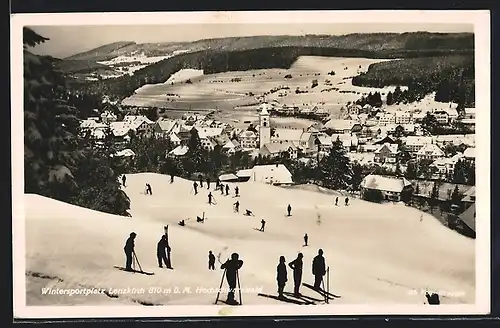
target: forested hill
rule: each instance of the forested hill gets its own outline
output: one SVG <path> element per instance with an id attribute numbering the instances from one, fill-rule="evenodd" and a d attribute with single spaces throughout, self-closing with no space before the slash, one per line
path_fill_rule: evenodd
<path id="1" fill-rule="evenodd" d="M 352 49 L 370 51 L 399 50 L 457 50 L 474 49 L 474 37 L 472 33 L 440 33 L 414 32 L 412 33 L 393 33 L 351 34 L 337 36 L 333 35 L 276 36 L 229 37 L 227 38 L 205 39 L 192 42 L 178 42 L 150 43 L 138 44 L 134 42 L 117 42 L 96 48 L 67 58 L 73 60 L 84 60 L 88 61 L 107 60 L 122 55 L 126 56 L 143 52 L 147 56 L 153 56 L 172 55 L 175 51 L 194 52 L 207 50 L 220 51 L 235 51 L 264 48 L 287 47 L 321 47 L 343 49 Z"/>

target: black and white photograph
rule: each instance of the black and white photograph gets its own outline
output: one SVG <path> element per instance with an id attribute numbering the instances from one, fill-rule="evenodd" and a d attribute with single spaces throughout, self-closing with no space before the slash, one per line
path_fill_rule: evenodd
<path id="1" fill-rule="evenodd" d="M 12 119 L 14 316 L 20 318 L 230 316 L 356 314 L 480 314 L 489 312 L 490 268 L 489 164 L 490 32 L 488 11 L 447 11 L 434 12 L 388 11 L 123 13 L 12 15 Z"/>

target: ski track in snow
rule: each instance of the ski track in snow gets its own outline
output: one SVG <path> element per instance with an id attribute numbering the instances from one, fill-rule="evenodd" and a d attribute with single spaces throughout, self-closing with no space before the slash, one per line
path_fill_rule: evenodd
<path id="1" fill-rule="evenodd" d="M 223 262 L 235 251 L 245 263 L 240 271 L 241 287 L 259 290 L 242 294 L 244 304 L 278 304 L 283 302 L 257 296 L 261 293 L 276 295 L 276 267 L 280 255 L 285 255 L 287 263 L 296 258 L 298 251 L 304 254 L 303 282 L 312 283 L 311 263 L 319 248 L 323 248 L 330 271 L 330 292 L 343 296 L 330 303 L 423 304 L 425 298 L 410 291 L 428 288 L 456 293 L 463 292 L 463 296 L 443 298 L 442 303 L 474 303 L 475 284 L 474 241 L 446 228 L 429 215 L 421 222 L 419 210 L 398 204 L 375 204 L 352 198 L 349 206 L 334 206 L 335 195 L 297 188 L 282 188 L 254 182 L 238 183 L 240 190 L 240 213 L 233 213 L 233 197 L 216 195 L 217 205 L 208 205 L 206 188 L 197 195 L 189 194 L 193 183 L 177 177 L 172 185 L 169 176 L 149 173 L 127 175 L 127 187 L 123 188 L 131 200 L 131 219 L 85 209 L 36 195 L 25 195 L 26 217 L 26 252 L 27 288 L 27 303 L 55 304 L 54 297 L 40 296 L 40 288 L 58 281 L 71 289 L 80 286 L 106 288 L 191 288 L 191 293 L 147 293 L 140 295 L 119 295 L 116 301 L 147 305 L 155 304 L 198 305 L 214 304 L 216 294 L 196 292 L 197 287 L 218 289 L 223 271 L 217 261 L 215 271 L 208 271 L 208 250 L 212 251 Z M 117 270 L 113 266 L 124 266 L 123 246 L 131 230 L 137 232 L 136 251 L 143 269 L 156 274 L 151 276 L 133 274 Z M 163 226 L 168 224 L 173 270 L 159 269 L 156 257 L 156 244 L 163 233 Z M 153 196 L 142 194 L 146 181 L 152 184 Z M 289 280 L 284 291 L 293 291 L 292 271 L 288 268 Z M 261 216 L 266 220 L 266 232 L 259 232 Z M 301 287 L 304 296 L 317 297 L 316 293 Z M 246 207 L 254 212 L 256 217 L 243 216 Z M 305 232 L 309 237 L 309 247 L 302 247 Z M 201 216 L 205 212 L 205 223 L 196 223 L 196 216 Z M 286 217 L 286 206 L 292 205 L 292 217 Z M 177 221 L 188 218 L 185 228 L 178 226 Z M 70 300 L 60 301 L 56 304 L 70 304 Z M 236 184 L 229 183 L 232 193 Z M 316 224 L 319 216 L 322 224 Z"/>

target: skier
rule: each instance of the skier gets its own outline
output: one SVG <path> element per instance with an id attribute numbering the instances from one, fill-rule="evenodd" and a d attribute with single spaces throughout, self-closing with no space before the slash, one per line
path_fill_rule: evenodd
<path id="1" fill-rule="evenodd" d="M 313 259 L 312 272 L 315 277 L 315 279 L 314 288 L 319 289 L 320 289 L 322 281 L 323 281 L 323 277 L 326 273 L 326 269 L 325 260 L 323 256 L 323 251 L 324 250 L 320 249 L 318 251 L 318 255 Z"/>
<path id="2" fill-rule="evenodd" d="M 203 188 L 203 178 L 201 174 L 199 174 L 198 177 L 200 183 L 200 187 Z"/>
<path id="3" fill-rule="evenodd" d="M 212 201 L 213 195 L 212 196 L 211 192 L 209 192 L 208 197 L 208 201 L 209 205 L 212 205 Z"/>
<path id="4" fill-rule="evenodd" d="M 217 190 L 220 186 L 220 182 L 221 183 L 219 178 L 217 178 L 216 183 L 216 188 Z"/>
<path id="5" fill-rule="evenodd" d="M 304 238 L 304 242 L 305 242 L 304 246 L 308 246 L 308 237 L 307 233 L 306 233 L 303 238 Z"/>
<path id="6" fill-rule="evenodd" d="M 239 197 L 239 189 L 237 185 L 235 188 L 235 197 Z"/>
<path id="7" fill-rule="evenodd" d="M 211 250 L 209 252 L 209 270 L 215 270 L 215 256 L 213 254 Z"/>
<path id="8" fill-rule="evenodd" d="M 178 222 L 178 225 L 183 226 L 185 226 L 185 220 L 182 220 Z"/>
<path id="9" fill-rule="evenodd" d="M 172 184 L 174 181 L 174 176 L 172 173 L 170 176 L 170 183 Z"/>
<path id="10" fill-rule="evenodd" d="M 436 293 L 432 293 L 432 295 L 429 295 L 429 294 L 427 291 L 425 295 L 427 299 L 429 305 L 439 305 L 440 303 L 439 295 Z"/>
<path id="11" fill-rule="evenodd" d="M 233 204 L 234 208 L 234 211 L 237 213 L 239 213 L 239 201 L 237 201 Z"/>
<path id="12" fill-rule="evenodd" d="M 168 226 L 164 226 L 164 234 L 166 249 L 166 262 L 165 262 L 168 269 L 173 269 L 171 265 L 171 249 L 169 245 L 168 236 Z"/>
<path id="13" fill-rule="evenodd" d="M 246 212 L 245 215 L 248 216 L 254 216 L 253 212 L 251 210 L 247 209 L 246 208 Z"/>
<path id="14" fill-rule="evenodd" d="M 229 185 L 226 184 L 225 186 L 226 196 L 228 195 L 229 191 Z"/>
<path id="15" fill-rule="evenodd" d="M 221 269 L 224 269 L 226 272 L 226 278 L 229 286 L 229 290 L 226 303 L 234 305 L 238 304 L 234 298 L 234 291 L 236 287 L 238 271 L 243 265 L 243 261 L 239 260 L 239 256 L 237 253 L 233 253 L 230 260 L 228 259 L 225 263 L 221 265 Z"/>
<path id="16" fill-rule="evenodd" d="M 288 215 L 286 216 L 291 216 L 291 211 L 292 209 L 290 204 L 289 203 L 287 209 Z"/>
<path id="17" fill-rule="evenodd" d="M 345 206 L 348 206 L 349 200 L 349 199 L 347 196 L 345 199 Z"/>
<path id="18" fill-rule="evenodd" d="M 126 255 L 126 263 L 125 270 L 128 271 L 133 271 L 132 266 L 135 243 L 136 233 L 132 232 L 127 240 L 125 245 L 124 247 L 124 251 Z"/>
<path id="19" fill-rule="evenodd" d="M 224 193 L 224 186 L 221 182 L 220 187 L 221 195 L 225 194 Z"/>
<path id="20" fill-rule="evenodd" d="M 264 230 L 266 222 L 262 217 L 261 222 L 261 226 L 260 231 L 264 232 Z"/>
<path id="21" fill-rule="evenodd" d="M 198 191 L 197 190 L 198 185 L 196 181 L 193 183 L 194 194 L 197 195 Z"/>
<path id="22" fill-rule="evenodd" d="M 158 264 L 160 268 L 163 268 L 163 262 L 168 267 L 166 250 L 167 246 L 167 240 L 166 235 L 163 235 L 159 242 L 157 244 L 157 254 Z"/>
<path id="23" fill-rule="evenodd" d="M 202 223 L 204 223 L 204 218 L 202 218 L 198 216 L 197 217 L 197 222 Z"/>
<path id="24" fill-rule="evenodd" d="M 338 197 L 336 197 L 335 202 L 335 206 L 338 206 Z"/>
<path id="25" fill-rule="evenodd" d="M 277 267 L 277 275 L 278 295 L 279 298 L 284 298 L 283 293 L 287 280 L 287 271 L 285 262 L 285 258 L 284 256 L 280 256 L 280 261 Z"/>
<path id="26" fill-rule="evenodd" d="M 122 178 L 122 183 L 125 188 L 126 186 L 126 175 L 123 175 Z"/>
<path id="27" fill-rule="evenodd" d="M 207 183 L 207 189 L 210 189 L 210 184 L 211 180 L 208 176 L 206 181 Z"/>
<path id="28" fill-rule="evenodd" d="M 152 195 L 152 189 L 150 184 L 148 183 L 146 183 L 146 194 L 150 193 L 148 194 Z"/>
<path id="29" fill-rule="evenodd" d="M 295 297 L 300 296 L 300 291 L 299 293 L 301 283 L 303 268 L 303 254 L 299 253 L 296 259 L 293 261 L 289 263 L 289 267 L 293 270 L 294 282 L 294 293 Z"/>

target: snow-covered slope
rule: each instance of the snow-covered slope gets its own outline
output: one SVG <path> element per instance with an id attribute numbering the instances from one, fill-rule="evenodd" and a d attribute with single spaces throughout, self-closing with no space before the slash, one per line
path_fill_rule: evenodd
<path id="1" fill-rule="evenodd" d="M 304 254 L 304 282 L 312 283 L 311 263 L 319 248 L 323 248 L 330 270 L 330 292 L 341 296 L 330 304 L 422 304 L 426 299 L 419 293 L 426 288 L 455 295 L 442 295 L 442 304 L 474 303 L 475 287 L 474 241 L 449 230 L 431 217 L 418 211 L 403 205 L 375 204 L 353 199 L 348 206 L 334 206 L 334 196 L 307 190 L 287 189 L 254 182 L 240 183 L 240 214 L 234 213 L 232 205 L 237 198 L 220 195 L 220 191 L 212 191 L 217 205 L 208 205 L 206 184 L 196 196 L 192 193 L 192 182 L 178 178 L 170 185 L 169 177 L 150 173 L 128 175 L 125 190 L 131 199 L 131 218 L 115 216 L 77 207 L 36 195 L 26 195 L 26 244 L 27 304 L 102 304 L 107 302 L 122 303 L 202 305 L 213 304 L 216 295 L 196 288 L 218 288 L 223 270 L 208 271 L 208 250 L 221 255 L 221 260 L 227 259 L 232 252 L 238 252 L 245 264 L 240 272 L 241 286 L 244 290 L 243 299 L 245 304 L 278 304 L 276 300 L 259 297 L 256 293 L 276 294 L 276 266 L 280 255 L 285 255 L 287 263 L 295 258 L 300 251 Z M 77 298 L 54 296 L 39 297 L 43 286 L 90 287 L 109 289 L 122 288 L 146 288 L 143 294 L 121 294 L 116 298 L 103 295 Z M 124 266 L 124 243 L 131 231 L 137 232 L 136 251 L 143 269 L 156 273 L 152 276 L 122 272 L 112 266 Z M 160 269 L 156 262 L 156 244 L 168 223 L 174 270 Z M 163 293 L 167 288 L 191 287 L 191 293 Z M 145 182 L 152 184 L 153 196 L 143 194 Z M 293 292 L 293 277 L 290 269 L 286 291 Z M 300 291 L 305 295 L 321 299 L 317 294 L 303 287 Z M 261 216 L 267 221 L 265 232 L 258 232 Z M 247 207 L 257 215 L 248 218 L 241 214 Z M 303 234 L 308 233 L 310 246 L 303 247 Z M 292 205 L 292 217 L 285 217 L 287 204 Z M 196 217 L 204 213 L 206 223 L 196 223 Z M 177 226 L 179 220 L 189 218 L 185 227 Z M 161 288 L 161 293 L 148 292 L 150 287 Z"/>

